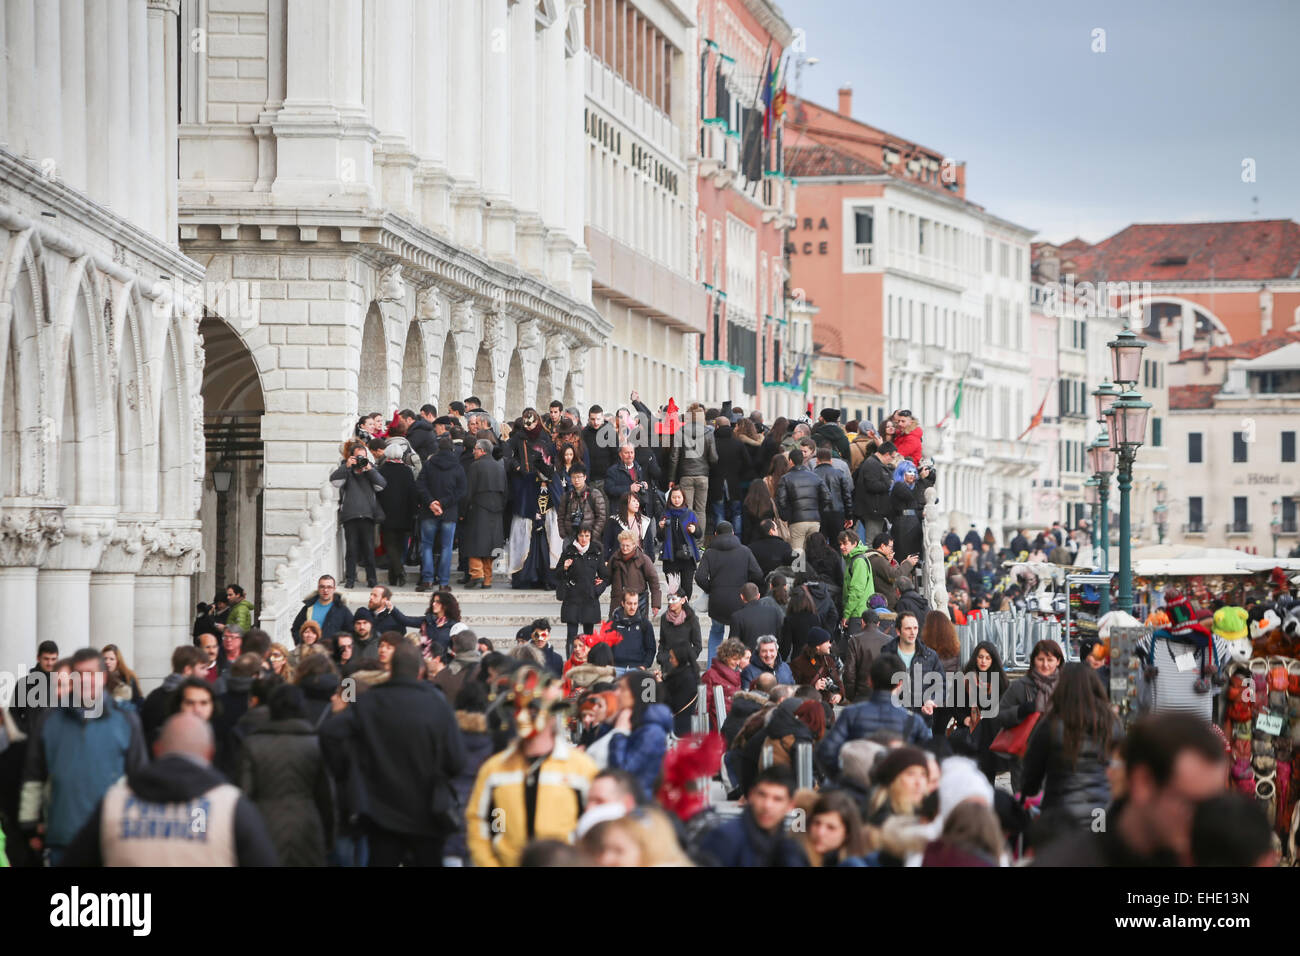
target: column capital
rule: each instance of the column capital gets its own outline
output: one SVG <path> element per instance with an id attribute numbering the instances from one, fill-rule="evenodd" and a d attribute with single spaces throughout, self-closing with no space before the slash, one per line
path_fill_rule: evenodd
<path id="1" fill-rule="evenodd" d="M 145 531 L 147 526 L 142 520 L 131 523 L 120 523 L 113 529 L 103 550 L 97 570 L 102 573 L 133 573 L 138 572 L 146 556 Z"/>
<path id="2" fill-rule="evenodd" d="M 60 544 L 64 537 L 62 506 L 8 508 L 0 516 L 0 566 L 10 567 L 21 566 L 36 567 L 43 563 L 49 548 Z"/>
<path id="3" fill-rule="evenodd" d="M 202 536 L 198 530 L 173 530 L 147 526 L 142 533 L 145 552 L 138 574 L 146 576 L 169 576 L 194 574 L 198 569 L 202 555 Z"/>
<path id="4" fill-rule="evenodd" d="M 147 0 L 148 4 L 148 10 L 150 14 L 168 14 L 174 16 L 179 16 L 180 6 L 180 0 Z"/>

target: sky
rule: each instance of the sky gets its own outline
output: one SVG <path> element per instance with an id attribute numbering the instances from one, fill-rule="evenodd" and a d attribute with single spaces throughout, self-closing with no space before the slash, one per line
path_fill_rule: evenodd
<path id="1" fill-rule="evenodd" d="M 1300 0 L 1091 0 L 1081 3 L 1016 0 L 927 0 L 923 3 L 870 0 L 778 0 L 788 24 L 804 32 L 806 55 L 820 61 L 802 69 L 801 92 L 807 99 L 835 108 L 839 86 L 852 85 L 854 117 L 966 163 L 967 198 L 1003 218 L 1038 231 L 1037 239 L 1059 243 L 1078 236 L 1094 243 L 1135 222 L 1300 218 Z M 1243 162 L 1253 160 L 1254 182 L 1243 182 Z"/>

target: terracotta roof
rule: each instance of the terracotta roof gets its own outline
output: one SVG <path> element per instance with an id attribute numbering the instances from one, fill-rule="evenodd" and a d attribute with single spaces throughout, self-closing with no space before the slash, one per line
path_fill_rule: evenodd
<path id="1" fill-rule="evenodd" d="M 1214 347 L 1208 350 L 1185 350 L 1179 353 L 1179 361 L 1211 359 L 1252 359 L 1276 350 L 1294 342 L 1300 342 L 1300 330 L 1288 330 L 1272 335 Z"/>
<path id="2" fill-rule="evenodd" d="M 1081 238 L 1077 237 L 1063 244 L 1058 247 L 1063 257 L 1067 257 L 1089 249 L 1092 245 Z"/>
<path id="3" fill-rule="evenodd" d="M 841 330 L 832 326 L 814 322 L 813 327 L 813 338 L 815 346 L 832 355 L 843 355 L 843 344 Z"/>
<path id="4" fill-rule="evenodd" d="M 1174 410 L 1207 409 L 1213 407 L 1214 397 L 1220 390 L 1222 386 L 1213 384 L 1205 385 L 1193 385 L 1171 386 L 1168 391 L 1169 409 Z"/>
<path id="5" fill-rule="evenodd" d="M 1135 224 L 1091 247 L 1076 239 L 1062 246 L 1062 258 L 1072 258 L 1077 263 L 1079 277 L 1094 280 L 1126 281 L 1133 280 L 1166 281 L 1197 280 L 1257 280 L 1300 277 L 1300 224 L 1290 220 L 1253 220 L 1230 222 Z"/>
<path id="6" fill-rule="evenodd" d="M 787 174 L 794 177 L 849 175 L 878 175 L 884 173 L 884 168 L 859 157 L 824 144 L 787 146 L 785 150 L 785 165 Z"/>

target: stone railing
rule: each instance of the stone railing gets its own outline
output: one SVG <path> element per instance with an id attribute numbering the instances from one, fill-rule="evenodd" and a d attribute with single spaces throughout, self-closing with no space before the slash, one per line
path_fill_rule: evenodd
<path id="1" fill-rule="evenodd" d="M 263 590 L 263 609 L 259 616 L 259 626 L 269 633 L 273 641 L 292 646 L 291 625 L 302 605 L 303 598 L 315 591 L 318 578 L 323 574 L 337 575 L 340 555 L 338 536 L 337 507 L 337 490 L 327 479 L 320 488 L 319 501 L 310 508 L 309 520 L 299 528 L 299 541 L 289 549 L 286 561 L 275 569 L 274 583 Z"/>

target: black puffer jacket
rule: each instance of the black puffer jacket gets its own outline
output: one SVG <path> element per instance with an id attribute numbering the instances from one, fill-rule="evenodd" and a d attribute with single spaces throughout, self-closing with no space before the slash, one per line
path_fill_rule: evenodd
<path id="1" fill-rule="evenodd" d="M 719 500 L 734 501 L 742 501 L 744 494 L 744 489 L 754 477 L 754 473 L 748 448 L 735 436 L 731 426 L 724 426 L 717 429 L 714 436 L 717 460 L 711 472 L 712 483 L 716 484 Z"/>
<path id="2" fill-rule="evenodd" d="M 413 528 L 420 509 L 420 499 L 416 486 L 416 479 L 409 466 L 398 460 L 384 462 L 379 472 L 388 484 L 375 495 L 385 515 L 383 526 L 389 530 L 402 531 Z"/>
<path id="3" fill-rule="evenodd" d="M 695 576 L 695 583 L 709 595 L 708 612 L 711 619 L 726 624 L 730 623 L 731 616 L 741 605 L 739 592 L 744 583 L 751 582 L 761 587 L 763 580 L 762 572 L 752 553 L 734 534 L 717 534 L 703 555 Z M 814 476 L 808 476 L 822 488 Z"/>
<path id="4" fill-rule="evenodd" d="M 831 510 L 831 496 L 824 482 L 812 472 L 802 468 L 796 468 L 783 476 L 777 487 L 776 504 L 778 514 L 788 523 L 820 521 L 822 512 Z"/>
<path id="5" fill-rule="evenodd" d="M 572 542 L 565 548 L 555 570 L 557 583 L 556 598 L 562 601 L 561 621 L 565 623 L 588 624 L 599 622 L 602 618 L 599 597 L 610 577 L 610 571 L 601 557 L 599 548 L 593 541 L 583 555 Z M 602 587 L 596 584 L 596 578 L 602 579 Z M 567 569 L 565 565 L 569 560 L 573 562 Z"/>
<path id="6" fill-rule="evenodd" d="M 465 472 L 455 451 L 439 451 L 427 460 L 416 483 L 421 505 L 420 518 L 435 517 L 429 509 L 430 502 L 438 501 L 442 508 L 441 521 L 457 521 L 461 501 L 467 496 L 468 486 Z"/>
<path id="7" fill-rule="evenodd" d="M 1021 780 L 1022 792 L 1028 796 L 1043 791 L 1042 809 L 1044 817 L 1053 816 L 1061 826 L 1081 829 L 1092 825 L 1099 809 L 1104 811 L 1111 803 L 1111 790 L 1107 772 L 1109 756 L 1101 742 L 1090 735 L 1080 743 L 1078 755 L 1073 762 L 1067 761 L 1064 749 L 1064 724 L 1059 718 L 1049 717 L 1040 721 L 1033 731 L 1024 757 Z M 1113 727 L 1111 740 L 1117 739 L 1120 728 Z"/>
<path id="8" fill-rule="evenodd" d="M 407 441 L 423 461 L 435 453 L 437 437 L 432 424 L 425 419 L 417 417 L 408 429 L 406 435 Z"/>
<path id="9" fill-rule="evenodd" d="M 327 849 L 332 841 L 334 810 L 332 784 L 323 759 L 314 729 L 305 719 L 286 719 L 267 723 L 248 735 L 241 750 L 239 780 L 241 789 L 255 804 L 262 815 L 282 866 L 325 866 Z"/>
<path id="10" fill-rule="evenodd" d="M 864 460 L 858 471 L 854 496 L 854 515 L 865 521 L 872 518 L 883 519 L 893 518 L 893 510 L 889 494 L 892 477 L 892 469 L 873 454 Z M 871 542 L 865 542 L 870 546 Z"/>

